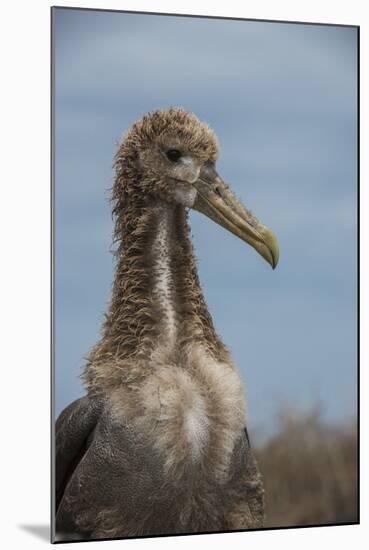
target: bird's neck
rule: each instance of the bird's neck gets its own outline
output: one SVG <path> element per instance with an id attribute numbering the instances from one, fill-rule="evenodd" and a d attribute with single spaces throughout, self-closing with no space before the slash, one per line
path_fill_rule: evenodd
<path id="1" fill-rule="evenodd" d="M 90 362 L 118 361 L 135 358 L 149 361 L 160 350 L 160 357 L 175 363 L 188 346 L 199 344 L 216 358 L 223 358 L 226 351 L 216 333 L 200 286 L 187 218 L 187 212 L 184 207 L 159 201 L 150 203 L 137 202 L 129 200 L 120 214 L 117 222 L 116 235 L 120 242 L 117 257 L 116 273 L 111 302 L 104 326 L 102 339 L 91 353 Z"/>

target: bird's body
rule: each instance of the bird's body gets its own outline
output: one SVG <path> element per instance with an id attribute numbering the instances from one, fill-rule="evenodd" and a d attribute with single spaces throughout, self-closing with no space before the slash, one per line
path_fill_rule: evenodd
<path id="1" fill-rule="evenodd" d="M 235 198 L 216 173 L 214 166 L 218 149 L 215 135 L 193 115 L 177 109 L 147 115 L 131 129 L 119 150 L 116 158 L 117 174 L 113 192 L 116 221 L 115 236 L 118 243 L 116 275 L 111 302 L 100 341 L 91 352 L 84 374 L 87 395 L 66 408 L 56 422 L 56 530 L 60 538 L 104 538 L 174 533 L 206 532 L 262 527 L 264 514 L 262 481 L 248 443 L 243 386 L 229 353 L 216 333 L 199 282 L 187 218 L 189 207 L 198 209 L 254 246 L 274 267 L 277 261 L 277 248 L 273 237 Z M 232 205 L 233 218 L 227 221 L 226 209 Z M 212 185 L 220 187 L 213 194 Z"/>

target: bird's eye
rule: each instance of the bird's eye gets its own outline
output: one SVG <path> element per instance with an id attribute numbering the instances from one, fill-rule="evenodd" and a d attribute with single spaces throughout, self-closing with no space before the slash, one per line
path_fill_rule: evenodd
<path id="1" fill-rule="evenodd" d="M 180 158 L 181 157 L 181 153 L 179 150 L 175 149 L 169 149 L 166 153 L 167 156 L 169 160 L 173 162 L 177 162 Z"/>

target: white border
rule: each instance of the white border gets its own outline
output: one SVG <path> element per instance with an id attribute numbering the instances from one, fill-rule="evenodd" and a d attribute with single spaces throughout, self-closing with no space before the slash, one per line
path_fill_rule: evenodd
<path id="1" fill-rule="evenodd" d="M 4 548 L 37 548 L 47 543 L 20 526 L 29 525 L 47 525 L 49 521 L 49 453 L 50 449 L 49 434 L 49 363 L 49 237 L 50 233 L 49 212 L 49 131 L 50 1 L 40 0 L 31 2 L 19 1 L 2 5 L 1 54 L 1 110 L 1 216 L 1 328 L 3 355 L 1 362 L 2 375 L 1 416 L 3 421 L 1 435 L 2 480 L 1 493 L 1 542 Z M 84 1 L 68 2 L 59 0 L 58 6 L 70 6 L 242 17 L 249 18 L 352 24 L 361 25 L 361 160 L 361 243 L 362 281 L 368 280 L 368 218 L 364 215 L 368 205 L 367 155 L 369 150 L 367 127 L 368 69 L 368 34 L 369 22 L 366 16 L 365 1 L 353 0 L 344 3 L 326 0 L 278 0 L 239 1 L 169 0 Z M 199 548 L 231 544 L 238 549 L 244 546 L 299 548 L 321 547 L 334 544 L 336 549 L 351 547 L 360 548 L 364 546 L 364 534 L 368 535 L 368 453 L 368 437 L 361 439 L 362 459 L 362 525 L 337 527 L 179 537 L 173 538 L 115 541 L 94 543 L 101 549 L 119 545 L 129 548 L 157 548 L 162 547 Z M 365 366 L 369 364 L 368 349 L 362 331 L 361 388 L 369 387 L 368 375 Z M 367 304 L 369 291 L 362 287 L 362 324 L 368 326 Z M 367 433 L 368 401 L 363 394 L 361 423 Z"/>

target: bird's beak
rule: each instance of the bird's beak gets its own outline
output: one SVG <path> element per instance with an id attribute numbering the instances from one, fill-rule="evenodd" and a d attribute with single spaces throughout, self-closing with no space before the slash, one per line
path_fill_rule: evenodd
<path id="1" fill-rule="evenodd" d="M 197 190 L 197 195 L 193 207 L 196 210 L 202 213 L 249 244 L 271 265 L 274 270 L 277 265 L 279 258 L 279 248 L 278 241 L 274 234 L 268 228 L 258 221 L 252 213 L 246 209 L 244 205 L 238 200 L 218 174 L 214 170 L 211 174 L 209 171 L 200 172 L 200 177 L 193 183 Z"/>

